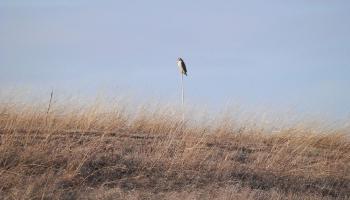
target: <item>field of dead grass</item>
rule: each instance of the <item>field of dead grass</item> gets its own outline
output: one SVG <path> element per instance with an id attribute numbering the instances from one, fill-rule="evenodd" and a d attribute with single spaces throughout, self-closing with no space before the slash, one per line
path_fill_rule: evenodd
<path id="1" fill-rule="evenodd" d="M 186 116 L 186 122 L 182 121 L 181 114 L 169 106 L 141 106 L 130 112 L 124 105 L 116 103 L 112 107 L 96 104 L 89 106 L 67 105 L 51 105 L 48 111 L 46 104 L 25 104 L 3 101 L 0 106 L 0 199 L 267 199 L 350 199 L 350 142 L 348 129 L 315 130 L 301 126 L 283 128 L 276 132 L 271 132 L 267 129 L 234 123 L 227 117 L 222 116 L 215 119 L 195 123 L 190 114 Z"/>

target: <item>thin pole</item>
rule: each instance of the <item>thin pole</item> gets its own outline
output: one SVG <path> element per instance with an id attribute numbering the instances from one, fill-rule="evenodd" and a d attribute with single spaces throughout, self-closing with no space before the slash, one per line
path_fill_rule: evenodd
<path id="1" fill-rule="evenodd" d="M 51 109 L 53 97 L 54 92 L 53 88 L 51 91 L 50 98 L 46 114 L 45 122 L 47 126 L 48 120 L 48 116 Z"/>
<path id="2" fill-rule="evenodd" d="M 50 98 L 47 111 L 46 114 L 48 115 L 50 111 L 53 98 L 53 92 L 54 92 L 52 88 L 50 95 Z"/>
<path id="3" fill-rule="evenodd" d="M 184 87 L 183 78 L 183 74 L 181 74 L 181 78 L 182 92 L 182 107 L 184 107 Z"/>
<path id="4" fill-rule="evenodd" d="M 182 120 L 184 124 L 185 119 L 185 115 L 184 102 L 184 79 L 183 81 L 184 77 L 183 79 L 184 76 L 182 72 L 181 77 L 181 84 L 182 88 L 181 86 L 182 92 L 182 113 L 183 111 L 182 116 Z"/>

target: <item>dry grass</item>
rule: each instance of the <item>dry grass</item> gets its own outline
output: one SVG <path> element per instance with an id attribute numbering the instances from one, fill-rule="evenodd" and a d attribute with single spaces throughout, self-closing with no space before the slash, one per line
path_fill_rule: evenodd
<path id="1" fill-rule="evenodd" d="M 181 115 L 168 106 L 143 106 L 131 112 L 123 105 L 117 104 L 111 107 L 100 104 L 85 107 L 81 106 L 53 105 L 47 114 L 47 105 L 29 105 L 3 101 L 0 106 L 0 199 L 7 199 L 350 199 L 350 143 L 347 129 L 339 130 L 316 131 L 300 127 L 282 129 L 277 133 L 271 133 L 266 129 L 250 126 L 239 125 L 226 117 L 193 124 L 190 119 L 184 125 L 181 121 Z"/>

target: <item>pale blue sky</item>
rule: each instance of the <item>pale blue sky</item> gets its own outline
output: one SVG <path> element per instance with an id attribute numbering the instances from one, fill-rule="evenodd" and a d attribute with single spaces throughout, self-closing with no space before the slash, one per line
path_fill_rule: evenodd
<path id="1" fill-rule="evenodd" d="M 306 112 L 312 112 L 339 117 L 348 117 L 350 112 L 350 1 L 333 0 L 247 1 L 242 0 L 212 1 L 123 1 L 101 0 L 97 1 L 67 0 L 63 1 L 37 0 L 0 0 L 0 88 L 29 87 L 46 90 L 52 87 L 64 92 L 82 91 L 94 94 L 101 89 L 115 95 L 126 93 L 146 98 L 154 97 L 173 102 L 179 101 L 179 76 L 176 64 L 177 56 L 182 56 L 188 66 L 189 76 L 186 80 L 187 103 L 200 104 L 220 107 L 229 102 L 237 103 L 243 106 L 266 106 L 270 108 L 291 108 Z"/>

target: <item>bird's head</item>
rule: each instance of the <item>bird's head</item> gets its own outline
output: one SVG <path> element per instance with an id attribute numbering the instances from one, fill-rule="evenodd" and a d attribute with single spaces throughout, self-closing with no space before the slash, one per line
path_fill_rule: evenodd
<path id="1" fill-rule="evenodd" d="M 182 58 L 179 57 L 177 60 L 178 61 L 183 61 Z"/>

